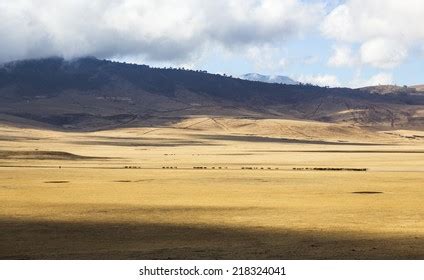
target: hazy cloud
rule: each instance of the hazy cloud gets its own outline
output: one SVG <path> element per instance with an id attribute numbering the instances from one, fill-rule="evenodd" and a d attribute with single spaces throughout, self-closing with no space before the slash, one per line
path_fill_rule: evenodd
<path id="1" fill-rule="evenodd" d="M 359 58 L 358 62 L 362 64 L 367 64 L 377 68 L 385 69 L 394 68 L 406 59 L 410 50 L 421 47 L 424 42 L 424 30 L 421 26 L 421 21 L 424 11 L 424 1 L 420 0 L 410 0 L 406 1 L 392 0 L 348 0 L 344 3 L 339 5 L 331 11 L 325 19 L 321 27 L 322 33 L 327 37 L 335 40 L 339 43 L 348 44 L 359 44 L 359 49 L 357 54 L 350 54 L 351 56 Z M 332 65 L 351 64 L 349 63 L 338 63 L 337 54 L 332 61 Z M 346 58 L 345 52 L 342 56 Z"/>
<path id="2" fill-rule="evenodd" d="M 248 47 L 246 53 L 247 58 L 252 61 L 257 71 L 263 71 L 270 72 L 281 71 L 287 66 L 287 62 L 286 55 L 282 55 L 282 51 L 275 47 L 268 45 L 262 46 L 256 46 Z"/>
<path id="3" fill-rule="evenodd" d="M 343 45 L 335 46 L 333 48 L 333 53 L 328 62 L 329 65 L 332 66 L 338 67 L 343 66 L 353 66 L 358 63 L 357 62 L 357 58 L 356 58 L 354 53 L 350 47 L 348 46 Z"/>
<path id="4" fill-rule="evenodd" d="M 371 85 L 369 86 L 376 85 L 384 85 L 393 84 L 394 82 L 392 73 L 379 73 L 375 75 L 371 77 L 371 78 L 364 82 L 365 85 Z"/>
<path id="5" fill-rule="evenodd" d="M 351 80 L 347 86 L 354 88 L 359 88 L 368 86 L 387 85 L 394 84 L 394 81 L 393 74 L 388 72 L 381 72 L 376 74 L 369 77 L 364 77 L 362 76 L 360 71 L 358 71 L 355 77 Z"/>
<path id="6" fill-rule="evenodd" d="M 117 57 L 134 56 L 143 57 L 151 61 L 187 61 L 197 56 L 207 48 L 216 45 L 235 51 L 244 50 L 272 43 L 279 44 L 291 37 L 303 33 L 314 25 L 324 14 L 324 5 L 308 3 L 298 0 L 217 0 L 213 1 L 191 0 L 158 0 L 154 1 L 132 0 L 59 0 L 13 0 L 15 1 L 0 1 L 0 61 L 58 55 L 70 58 L 78 56 L 92 55 L 100 57 Z"/>
<path id="7" fill-rule="evenodd" d="M 393 68 L 399 65 L 407 56 L 407 48 L 403 44 L 393 40 L 386 39 L 380 38 L 369 40 L 362 44 L 360 51 L 361 62 L 378 68 L 387 69 Z"/>
<path id="8" fill-rule="evenodd" d="M 304 75 L 297 77 L 296 81 L 297 80 L 303 83 L 310 83 L 314 85 L 323 86 L 327 86 L 336 87 L 340 86 L 340 82 L 339 82 L 337 77 L 333 75 L 324 74 L 322 75 Z"/>

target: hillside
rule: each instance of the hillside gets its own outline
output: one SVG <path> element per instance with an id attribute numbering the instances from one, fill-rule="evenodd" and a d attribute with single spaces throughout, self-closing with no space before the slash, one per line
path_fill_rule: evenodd
<path id="1" fill-rule="evenodd" d="M 424 85 L 414 85 L 416 86 L 411 86 L 416 89 L 417 93 L 418 92 L 424 93 Z"/>
<path id="2" fill-rule="evenodd" d="M 66 61 L 60 58 L 47 59 L 19 61 L 6 64 L 0 67 L 0 122 L 65 130 L 94 130 L 125 126 L 151 127 L 156 126 L 173 126 L 187 119 L 207 117 L 218 117 L 230 119 L 247 119 L 252 121 L 264 119 L 315 121 L 337 124 L 352 125 L 382 129 L 424 129 L 424 96 L 410 94 L 394 95 L 378 95 L 369 90 L 356 90 L 345 88 L 324 88 L 308 85 L 292 85 L 274 84 L 250 81 L 198 71 L 154 68 L 144 65 L 127 64 L 89 58 Z"/>
<path id="3" fill-rule="evenodd" d="M 361 88 L 359 89 L 365 92 L 369 92 L 373 94 L 386 95 L 420 95 L 424 93 L 424 86 L 420 85 L 414 86 L 407 86 L 387 85 L 381 85 L 377 86 L 372 86 Z"/>

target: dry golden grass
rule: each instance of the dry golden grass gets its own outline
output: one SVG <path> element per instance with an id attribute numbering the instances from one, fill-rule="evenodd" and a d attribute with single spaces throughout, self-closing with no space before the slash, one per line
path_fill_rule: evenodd
<path id="1" fill-rule="evenodd" d="M 319 141 L 310 137 L 287 139 L 254 135 L 237 134 L 230 130 L 167 128 L 131 128 L 89 133 L 70 133 L 7 127 L 1 127 L 0 149 L 0 258 L 13 259 L 35 258 L 108 259 L 170 258 L 199 259 L 203 258 L 234 259 L 352 259 L 423 259 L 424 254 L 424 143 L 419 139 L 410 139 L 394 134 L 366 134 L 364 139 L 354 136 L 355 144 L 337 141 L 325 142 L 327 128 Z M 293 167 L 325 167 L 368 168 L 368 172 L 320 171 L 293 171 Z M 208 169 L 193 170 L 196 166 Z"/>

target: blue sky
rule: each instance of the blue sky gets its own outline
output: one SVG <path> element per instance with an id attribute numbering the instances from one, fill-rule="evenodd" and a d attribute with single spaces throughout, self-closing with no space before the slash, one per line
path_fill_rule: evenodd
<path id="1" fill-rule="evenodd" d="M 369 85 L 383 84 L 412 85 L 424 84 L 424 54 L 423 49 L 415 48 L 409 49 L 410 54 L 397 64 L 390 67 L 381 67 L 359 62 L 355 65 L 347 65 L 335 66 L 329 63 L 334 51 L 334 46 L 345 43 L 323 35 L 319 27 L 310 32 L 291 39 L 276 46 L 277 50 L 275 57 L 287 60 L 286 64 L 276 68 L 264 66 L 260 67 L 241 54 L 228 56 L 217 53 L 210 54 L 196 64 L 196 67 L 200 67 L 212 72 L 219 73 L 223 72 L 236 76 L 246 73 L 255 72 L 270 75 L 285 75 L 295 79 L 317 83 L 323 85 L 327 83 L 333 86 L 342 86 L 357 87 Z M 326 1 L 326 16 L 332 13 L 333 9 L 350 1 Z M 347 44 L 358 51 L 361 47 L 361 41 Z M 410 7 L 418 9 L 420 15 L 424 16 L 424 6 Z M 420 38 L 420 44 L 424 47 L 424 38 Z M 374 76 L 381 78 L 371 81 Z M 336 79 L 323 79 L 328 76 Z M 415 26 L 411 23 L 412 28 L 420 28 Z M 401 0 L 397 5 L 402 6 Z M 316 3 L 321 1 L 308 1 Z M 404 20 L 408 20 L 405 16 Z"/>
<path id="2" fill-rule="evenodd" d="M 283 75 L 302 80 L 309 77 L 316 77 L 328 75 L 337 77 L 337 83 L 332 85 L 345 86 L 362 86 L 366 85 L 366 79 L 382 73 L 381 69 L 367 65 L 363 65 L 354 67 L 333 67 L 327 63 L 332 54 L 333 41 L 319 36 L 311 36 L 295 39 L 282 46 L 278 53 L 280 56 L 288 59 L 287 64 L 276 69 L 272 67 L 259 67 L 252 61 L 245 58 L 242 54 L 238 55 L 227 55 L 220 53 L 210 53 L 190 67 L 207 70 L 212 73 L 225 73 L 235 76 L 239 76 L 246 73 L 259 73 L 269 75 Z M 392 69 L 384 69 L 383 73 L 391 74 L 392 78 L 390 83 L 401 85 L 413 85 L 424 84 L 424 56 L 417 55 L 413 55 Z M 359 75 L 364 82 L 358 81 L 358 84 L 351 84 Z"/>
<path id="3" fill-rule="evenodd" d="M 216 0 L 162 0 L 158 1 L 138 0 L 101 0 L 81 1 L 69 0 L 47 1 L 16 0 L 12 1 L 0 1 L 0 63 L 14 60 L 55 56 L 62 56 L 68 59 L 84 56 L 94 56 L 101 58 L 161 66 L 172 66 L 206 70 L 213 73 L 224 73 L 236 76 L 252 72 L 273 75 L 285 75 L 297 80 L 321 85 L 357 87 L 381 84 L 415 85 L 424 83 L 422 75 L 424 62 L 424 29 L 421 22 L 424 15 L 424 1 L 420 0 Z"/>

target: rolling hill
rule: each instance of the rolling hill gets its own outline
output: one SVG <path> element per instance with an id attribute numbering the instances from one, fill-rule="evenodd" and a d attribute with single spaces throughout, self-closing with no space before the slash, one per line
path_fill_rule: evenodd
<path id="1" fill-rule="evenodd" d="M 18 61 L 5 64 L 0 67 L 0 122 L 64 130 L 99 130 L 122 126 L 152 127 L 157 126 L 177 126 L 186 120 L 206 117 L 210 120 L 217 118 L 231 119 L 236 127 L 247 120 L 252 123 L 259 120 L 280 120 L 309 121 L 348 126 L 352 125 L 380 130 L 407 129 L 424 129 L 424 96 L 413 94 L 379 94 L 370 89 L 326 88 L 308 85 L 289 85 L 251 81 L 198 71 L 167 68 L 153 68 L 148 66 L 114 62 L 89 57 L 68 61 L 58 58 Z"/>

